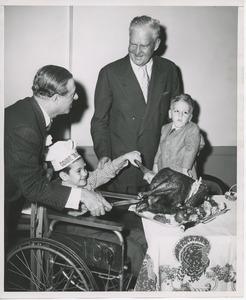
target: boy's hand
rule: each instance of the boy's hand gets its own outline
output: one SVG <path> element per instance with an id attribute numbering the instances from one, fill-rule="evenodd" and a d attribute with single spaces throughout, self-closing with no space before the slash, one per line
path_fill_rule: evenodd
<path id="1" fill-rule="evenodd" d="M 138 167 L 134 161 L 135 160 L 140 161 L 138 162 L 142 162 L 141 154 L 140 152 L 135 150 L 135 151 L 130 152 L 123 155 L 123 159 L 126 160 L 130 161 L 130 163 L 136 167 Z"/>
<path id="2" fill-rule="evenodd" d="M 110 162 L 111 162 L 111 159 L 107 157 L 103 157 L 99 160 L 97 168 L 99 169 L 103 169 L 103 168 L 105 164 L 105 163 Z"/>
<path id="3" fill-rule="evenodd" d="M 105 211 L 110 211 L 112 208 L 111 204 L 106 201 L 101 195 L 96 193 L 97 192 L 86 190 L 87 189 L 82 189 L 81 194 L 81 202 L 84 203 L 87 208 L 90 212 L 92 216 L 97 216 L 104 215 L 105 213 Z"/>
<path id="4" fill-rule="evenodd" d="M 152 171 L 156 173 L 157 175 L 158 171 L 158 167 L 157 163 L 154 163 Z"/>
<path id="5" fill-rule="evenodd" d="M 151 171 L 149 172 L 148 172 L 144 175 L 143 179 L 149 183 L 150 184 L 152 180 L 155 176 L 157 173 L 156 173 L 152 171 Z"/>
<path id="6" fill-rule="evenodd" d="M 189 174 L 189 169 L 183 168 L 182 169 L 182 173 L 187 176 L 192 178 L 192 175 Z"/>

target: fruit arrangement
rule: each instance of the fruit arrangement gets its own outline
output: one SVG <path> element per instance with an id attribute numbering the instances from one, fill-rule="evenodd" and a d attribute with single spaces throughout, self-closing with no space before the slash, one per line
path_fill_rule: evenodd
<path id="1" fill-rule="evenodd" d="M 172 215 L 167 215 L 159 213 L 154 216 L 153 219 L 162 223 L 172 225 L 181 225 L 189 223 L 194 223 L 193 226 L 207 219 L 209 219 L 215 216 L 224 212 L 226 212 L 227 208 L 225 203 L 224 202 L 218 203 L 212 199 L 208 199 L 204 201 L 204 203 L 196 207 L 194 207 L 182 208 Z"/>

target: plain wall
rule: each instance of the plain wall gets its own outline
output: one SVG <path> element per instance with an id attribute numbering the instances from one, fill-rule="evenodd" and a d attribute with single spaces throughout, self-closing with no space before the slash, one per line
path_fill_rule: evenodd
<path id="1" fill-rule="evenodd" d="M 128 46 L 128 30 L 131 19 L 137 15 L 146 14 L 159 19 L 166 32 L 165 51 L 162 56 L 175 62 L 181 73 L 185 92 L 190 94 L 198 104 L 197 122 L 206 137 L 210 152 L 204 159 L 203 171 L 218 176 L 229 185 L 236 183 L 237 114 L 237 25 L 238 7 L 201 7 L 189 6 L 183 7 L 157 6 L 153 7 L 117 6 L 76 6 L 72 7 L 64 6 L 5 6 L 5 28 L 4 87 L 5 107 L 26 96 L 31 95 L 31 87 L 33 78 L 37 70 L 45 64 L 55 64 L 70 68 L 76 81 L 80 98 L 73 108 L 69 119 L 72 123 L 71 128 L 71 138 L 77 141 L 78 145 L 85 148 L 95 165 L 96 159 L 92 147 L 92 141 L 90 133 L 90 123 L 94 108 L 94 91 L 99 70 L 105 65 L 126 55 Z"/>
<path id="2" fill-rule="evenodd" d="M 38 69 L 44 65 L 49 64 L 54 64 L 63 66 L 68 69 L 69 65 L 69 7 L 15 6 L 11 6 L 4 9 L 4 65 L 4 95 L 5 107 L 24 97 L 32 95 L 31 87 L 34 76 Z"/>

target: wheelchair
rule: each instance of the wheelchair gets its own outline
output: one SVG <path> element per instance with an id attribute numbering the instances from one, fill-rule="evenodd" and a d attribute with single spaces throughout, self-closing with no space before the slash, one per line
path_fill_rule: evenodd
<path id="1" fill-rule="evenodd" d="M 32 203 L 30 215 L 22 215 L 17 227 L 20 232 L 28 230 L 30 232 L 28 237 L 20 240 L 16 243 L 7 251 L 5 259 L 5 281 L 4 283 L 5 291 L 72 291 L 127 291 L 131 285 L 133 278 L 129 261 L 126 257 L 125 244 L 122 233 L 124 229 L 123 224 L 111 221 L 103 220 L 91 216 L 85 217 L 83 216 L 75 217 L 51 210 L 45 207 Z M 106 231 L 115 237 L 109 241 L 92 238 L 89 236 L 80 236 L 79 243 L 73 235 L 65 233 L 59 229 L 59 224 L 70 224 L 90 228 L 94 228 Z M 110 198 L 114 198 L 114 193 L 107 192 L 106 195 Z M 125 199 L 123 194 L 116 197 Z"/>

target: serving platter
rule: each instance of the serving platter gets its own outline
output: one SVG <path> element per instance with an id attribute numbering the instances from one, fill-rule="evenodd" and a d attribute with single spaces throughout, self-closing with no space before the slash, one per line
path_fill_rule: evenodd
<path id="1" fill-rule="evenodd" d="M 204 203 L 197 207 L 187 209 L 193 211 L 190 215 L 188 220 L 185 220 L 178 223 L 175 219 L 175 214 L 163 214 L 161 213 L 155 214 L 148 211 L 138 212 L 136 208 L 136 205 L 132 205 L 129 207 L 129 211 L 132 211 L 139 216 L 147 219 L 166 227 L 180 227 L 180 230 L 184 232 L 184 231 L 201 223 L 205 224 L 214 220 L 218 216 L 225 213 L 229 210 L 224 202 L 219 204 L 212 200 L 207 199 Z M 203 214 L 200 214 L 202 210 Z"/>
<path id="2" fill-rule="evenodd" d="M 136 206 L 137 205 L 133 205 L 129 207 L 129 211 L 132 211 L 137 215 L 141 217 L 152 221 L 163 226 L 168 227 L 176 227 L 180 226 L 180 223 L 176 222 L 174 218 L 174 213 L 173 215 L 169 214 L 155 214 L 148 211 L 140 212 L 142 213 L 138 212 L 137 213 Z M 166 222 L 161 222 L 155 218 L 158 216 L 159 216 L 166 219 L 168 221 Z"/>

